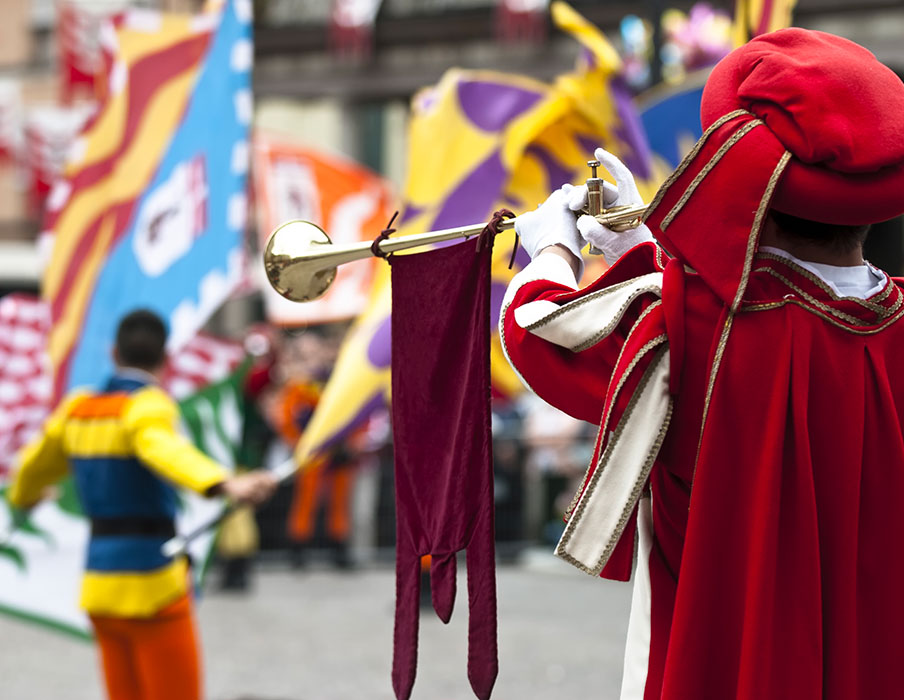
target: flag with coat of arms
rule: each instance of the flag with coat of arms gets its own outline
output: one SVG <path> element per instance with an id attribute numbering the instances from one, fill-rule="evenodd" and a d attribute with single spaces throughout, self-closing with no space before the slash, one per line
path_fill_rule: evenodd
<path id="1" fill-rule="evenodd" d="M 254 53 L 251 38 L 251 0 L 227 0 L 219 10 L 193 16 L 131 9 L 116 15 L 111 28 L 100 37 L 110 58 L 105 80 L 104 100 L 72 146 L 64 173 L 49 195 L 44 226 L 53 239 L 52 254 L 42 282 L 42 293 L 49 305 L 52 323 L 49 347 L 56 397 L 74 386 L 94 385 L 111 371 L 109 351 L 118 319 L 135 307 L 151 308 L 167 321 L 170 329 L 169 350 L 176 350 L 189 340 L 239 283 L 243 273 L 243 243 L 248 204 L 246 194 L 252 100 L 249 77 Z"/>

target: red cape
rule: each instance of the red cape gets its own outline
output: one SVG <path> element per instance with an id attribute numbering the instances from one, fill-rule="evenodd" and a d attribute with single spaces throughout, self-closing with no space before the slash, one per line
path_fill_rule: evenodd
<path id="1" fill-rule="evenodd" d="M 899 590 L 904 567 L 888 548 L 904 530 L 904 364 L 896 361 L 904 336 L 904 293 L 890 279 L 882 292 L 868 300 L 839 299 L 809 271 L 761 253 L 753 259 L 748 287 L 736 314 L 693 272 L 662 294 L 677 393 L 671 427 L 650 477 L 653 500 L 654 543 L 649 562 L 652 587 L 650 655 L 645 698 L 690 699 L 834 698 L 848 700 L 897 697 L 897 660 L 904 657 L 904 602 Z M 513 309 L 539 299 L 566 301 L 661 267 L 650 244 L 637 247 L 588 289 L 574 294 L 556 283 L 537 281 L 522 286 L 502 320 L 507 351 L 525 381 L 549 402 L 584 420 L 599 420 L 607 391 L 606 380 L 618 358 L 624 333 L 575 354 L 519 329 Z M 634 532 L 629 526 L 603 574 L 622 579 L 629 570 Z M 649 304 L 640 300 L 634 312 L 635 320 Z"/>
<path id="2" fill-rule="evenodd" d="M 904 657 L 904 600 L 900 589 L 904 564 L 890 548 L 904 532 L 904 365 L 899 360 L 904 335 L 901 289 L 893 282 L 867 302 L 839 299 L 807 271 L 777 259 L 757 256 L 744 302 L 730 325 L 712 388 L 694 474 L 688 522 L 664 675 L 662 698 L 835 698 L 842 700 L 898 697 L 900 660 Z"/>

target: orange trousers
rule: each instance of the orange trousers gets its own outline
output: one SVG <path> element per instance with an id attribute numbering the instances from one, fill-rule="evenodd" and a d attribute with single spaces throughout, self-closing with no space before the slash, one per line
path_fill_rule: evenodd
<path id="1" fill-rule="evenodd" d="M 157 613 L 154 617 L 145 619 L 91 616 L 99 648 L 109 700 L 200 700 L 202 693 L 198 641 L 190 597 L 186 595 Z"/>
<path id="2" fill-rule="evenodd" d="M 335 542 L 345 542 L 349 537 L 351 528 L 350 499 L 354 476 L 353 467 L 347 466 L 328 468 L 326 460 L 321 460 L 298 472 L 293 501 L 288 520 L 288 532 L 295 541 L 306 542 L 312 539 L 318 510 L 321 502 L 326 501 L 326 535 Z"/>

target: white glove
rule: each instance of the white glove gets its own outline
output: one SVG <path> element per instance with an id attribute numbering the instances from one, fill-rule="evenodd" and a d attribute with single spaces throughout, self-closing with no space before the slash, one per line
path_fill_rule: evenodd
<path id="1" fill-rule="evenodd" d="M 584 270 L 581 249 L 586 245 L 577 228 L 575 212 L 569 206 L 569 202 L 576 187 L 566 184 L 554 192 L 536 209 L 514 218 L 514 226 L 523 247 L 532 259 L 545 247 L 559 244 L 568 249 L 580 262 L 580 271 Z"/>
<path id="2" fill-rule="evenodd" d="M 607 263 L 611 264 L 632 248 L 640 243 L 654 240 L 648 226 L 642 224 L 637 228 L 619 232 L 615 232 L 599 223 L 593 216 L 583 215 L 577 220 L 577 228 L 584 239 L 602 252 Z M 619 206 L 644 204 L 630 170 L 618 158 L 601 148 L 596 148 L 594 156 L 613 177 L 616 181 L 617 188 L 604 181 L 603 204 L 605 208 Z M 576 208 L 579 209 L 586 204 L 586 187 L 584 187 L 585 202 Z M 569 205 L 577 202 L 570 200 Z"/>
<path id="3" fill-rule="evenodd" d="M 575 212 L 579 212 L 588 206 L 588 190 L 586 184 L 573 186 L 568 197 L 568 205 L 571 210 Z M 619 195 L 617 188 L 613 185 L 603 180 L 603 207 L 608 208 L 616 205 Z"/>

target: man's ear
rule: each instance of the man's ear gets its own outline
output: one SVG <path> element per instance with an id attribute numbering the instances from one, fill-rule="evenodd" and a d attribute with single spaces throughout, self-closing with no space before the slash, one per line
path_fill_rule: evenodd
<path id="1" fill-rule="evenodd" d="M 120 355 L 118 349 L 114 346 L 111 352 L 112 358 L 116 366 L 121 366 L 122 364 Z"/>

